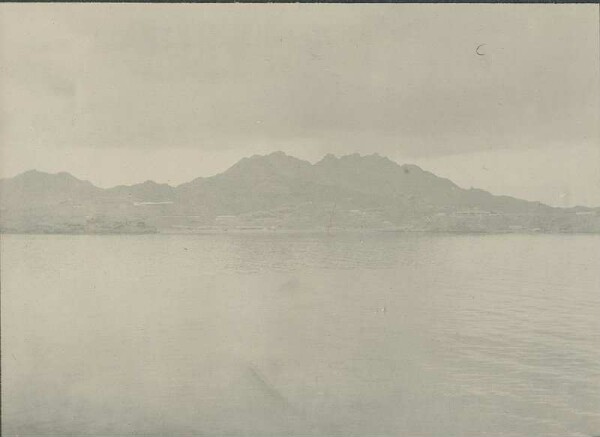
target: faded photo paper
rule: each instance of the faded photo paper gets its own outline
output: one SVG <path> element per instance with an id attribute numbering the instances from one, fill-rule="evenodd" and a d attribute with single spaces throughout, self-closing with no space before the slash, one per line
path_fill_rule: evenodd
<path id="1" fill-rule="evenodd" d="M 251 437 L 579 437 L 600 435 L 600 46 L 598 5 L 406 4 L 6 4 L 0 5 L 0 184 L 2 435 L 14 437 L 62 436 Z"/>

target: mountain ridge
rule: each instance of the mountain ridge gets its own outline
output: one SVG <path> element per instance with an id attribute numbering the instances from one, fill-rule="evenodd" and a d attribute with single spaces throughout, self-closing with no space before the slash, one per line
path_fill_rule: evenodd
<path id="1" fill-rule="evenodd" d="M 100 187 L 85 179 L 82 179 L 67 171 L 62 171 L 54 173 L 33 169 L 28 170 L 11 177 L 6 177 L 0 178 L 0 182 L 19 179 L 25 176 L 33 175 L 70 177 L 70 178 L 83 183 L 88 184 L 100 190 L 114 190 L 140 187 L 145 184 L 152 184 L 156 186 L 165 187 L 176 189 L 209 179 L 223 174 L 235 168 L 238 164 L 255 159 L 262 159 L 274 156 L 284 156 L 311 166 L 317 166 L 328 160 L 342 161 L 346 159 L 355 158 L 366 158 L 377 157 L 387 161 L 403 169 L 415 169 L 433 176 L 438 179 L 446 181 L 463 190 L 474 190 L 487 193 L 493 196 L 521 200 L 525 202 L 538 203 L 553 208 L 557 208 L 565 210 L 580 209 L 595 209 L 600 208 L 600 206 L 577 205 L 568 207 L 561 207 L 548 205 L 536 200 L 527 200 L 512 196 L 500 194 L 494 194 L 486 190 L 478 188 L 463 188 L 454 183 L 451 179 L 438 176 L 433 173 L 423 169 L 417 165 L 407 163 L 403 164 L 399 164 L 382 155 L 375 153 L 363 155 L 356 153 L 338 156 L 329 152 L 319 160 L 314 163 L 291 156 L 282 151 L 276 151 L 265 155 L 256 154 L 249 157 L 244 157 L 222 172 L 211 176 L 200 176 L 188 181 L 173 185 L 168 183 L 154 181 L 150 179 L 143 182 L 128 184 L 121 184 L 104 188 Z"/>
<path id="2" fill-rule="evenodd" d="M 509 196 L 495 195 L 479 188 L 463 189 L 448 179 L 440 177 L 413 164 L 399 164 L 380 154 L 338 156 L 328 154 L 314 164 L 279 151 L 264 155 L 254 155 L 240 160 L 221 173 L 208 177 L 200 177 L 175 186 L 150 180 L 136 184 L 102 188 L 63 171 L 55 174 L 31 170 L 10 178 L 0 179 L 0 226 L 3 231 L 23 231 L 39 229 L 63 229 L 66 225 L 87 233 L 89 222 L 124 223 L 138 223 L 140 227 L 159 230 L 210 227 L 244 228 L 251 227 L 275 229 L 286 228 L 315 228 L 332 227 L 366 229 L 395 229 L 464 231 L 533 230 L 595 231 L 600 208 L 583 207 L 561 208 Z"/>

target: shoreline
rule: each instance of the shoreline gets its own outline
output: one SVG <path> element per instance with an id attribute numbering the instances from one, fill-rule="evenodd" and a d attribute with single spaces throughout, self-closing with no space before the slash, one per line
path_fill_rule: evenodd
<path id="1" fill-rule="evenodd" d="M 6 231 L 0 231 L 0 235 L 49 235 L 72 236 L 125 236 L 158 235 L 277 235 L 326 235 L 330 236 L 350 234 L 376 234 L 380 235 L 393 234 L 400 234 L 421 235 L 425 234 L 440 235 L 600 235 L 600 231 L 563 231 L 523 230 L 474 231 L 428 230 L 386 229 L 336 229 L 332 230 L 316 229 L 294 229 L 262 230 L 194 230 L 190 231 L 172 230 L 149 232 L 74 232 Z"/>

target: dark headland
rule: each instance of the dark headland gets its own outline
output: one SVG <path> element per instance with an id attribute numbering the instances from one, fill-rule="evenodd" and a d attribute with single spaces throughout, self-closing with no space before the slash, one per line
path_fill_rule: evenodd
<path id="1" fill-rule="evenodd" d="M 600 233 L 600 208 L 579 207 L 559 208 L 505 196 L 497 196 L 478 189 L 463 189 L 447 179 L 441 178 L 414 165 L 400 165 L 377 154 L 365 156 L 356 154 L 340 157 L 328 155 L 315 164 L 278 152 L 269 155 L 244 158 L 223 173 L 175 186 L 148 181 L 138 184 L 104 189 L 66 173 L 50 174 L 33 170 L 11 178 L 0 180 L 0 231 L 4 233 L 125 234 L 162 232 L 166 233 L 312 231 L 377 231 L 494 233 L 503 232 Z"/>

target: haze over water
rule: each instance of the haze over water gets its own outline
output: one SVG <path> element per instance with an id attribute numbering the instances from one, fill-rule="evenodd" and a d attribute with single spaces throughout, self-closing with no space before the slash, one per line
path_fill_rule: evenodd
<path id="1" fill-rule="evenodd" d="M 267 436 L 587 436 L 600 434 L 600 235 L 583 235 L 286 234 L 83 236 L 2 235 L 2 418 L 4 435 L 34 436 L 38 435 Z"/>

